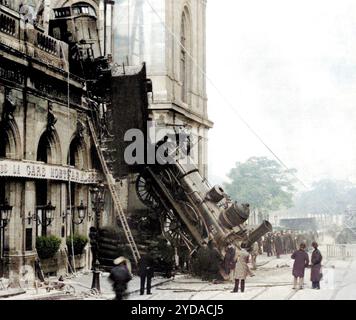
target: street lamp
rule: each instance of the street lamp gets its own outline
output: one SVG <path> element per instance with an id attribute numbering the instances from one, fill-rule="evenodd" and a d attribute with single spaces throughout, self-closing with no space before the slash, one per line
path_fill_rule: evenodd
<path id="1" fill-rule="evenodd" d="M 101 213 L 104 209 L 104 203 L 105 205 L 104 196 L 103 186 L 101 186 L 93 189 L 92 190 L 92 209 L 95 213 L 96 219 L 96 223 L 97 229 L 99 226 L 99 222 L 101 214 Z"/>
<path id="2" fill-rule="evenodd" d="M 73 208 L 74 213 L 76 209 L 79 220 L 77 221 L 75 221 L 75 213 L 74 215 L 73 213 L 73 218 L 72 220 L 75 225 L 79 225 L 82 224 L 86 216 L 87 207 L 83 205 L 83 199 L 80 204 L 80 205 L 75 208 Z"/>
<path id="3" fill-rule="evenodd" d="M 6 227 L 10 219 L 12 210 L 13 207 L 9 205 L 8 201 L 6 198 L 4 204 L 1 204 L 0 207 L 0 228 L 3 229 Z"/>
<path id="4" fill-rule="evenodd" d="M 51 225 L 54 219 L 54 212 L 56 208 L 56 207 L 51 204 L 51 201 L 49 201 L 49 203 L 47 205 L 43 206 L 37 206 L 36 211 L 37 209 L 37 214 L 36 221 L 37 219 L 37 224 L 41 224 L 43 226 L 47 227 Z M 42 219 L 41 217 L 42 215 Z"/>

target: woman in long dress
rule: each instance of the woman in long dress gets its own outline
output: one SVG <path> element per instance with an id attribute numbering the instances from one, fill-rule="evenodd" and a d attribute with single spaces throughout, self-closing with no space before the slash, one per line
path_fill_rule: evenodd
<path id="1" fill-rule="evenodd" d="M 236 263 L 233 275 L 234 275 L 235 282 L 235 286 L 232 292 L 237 293 L 240 287 L 241 292 L 244 292 L 245 288 L 245 282 L 248 275 L 253 276 L 255 275 L 251 272 L 251 271 L 248 265 L 249 258 L 249 254 L 246 250 L 239 248 L 237 248 L 235 256 L 235 259 Z"/>

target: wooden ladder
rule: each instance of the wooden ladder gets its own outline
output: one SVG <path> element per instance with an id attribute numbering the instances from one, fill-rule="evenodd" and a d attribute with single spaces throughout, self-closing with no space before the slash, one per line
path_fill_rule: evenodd
<path id="1" fill-rule="evenodd" d="M 109 169 L 104 156 L 101 148 L 95 131 L 94 126 L 90 118 L 88 116 L 88 121 L 90 132 L 92 137 L 100 160 L 104 175 L 105 175 L 108 187 L 111 194 L 114 205 L 115 210 L 123 228 L 128 243 L 132 252 L 133 257 L 136 263 L 137 264 L 141 257 L 136 244 L 132 235 L 132 233 L 127 221 L 125 214 L 122 208 L 121 202 L 115 185 L 115 181 Z"/>

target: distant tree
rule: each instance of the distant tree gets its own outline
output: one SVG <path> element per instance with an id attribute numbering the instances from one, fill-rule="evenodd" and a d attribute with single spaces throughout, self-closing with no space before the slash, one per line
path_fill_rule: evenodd
<path id="1" fill-rule="evenodd" d="M 305 213 L 328 214 L 334 214 L 343 213 L 349 207 L 356 207 L 356 185 L 355 185 L 348 181 L 327 179 L 324 179 L 313 183 L 311 190 L 305 192 L 298 196 L 296 200 L 296 208 L 301 212 Z"/>
<path id="2" fill-rule="evenodd" d="M 293 195 L 296 190 L 294 186 L 294 179 L 292 175 L 297 170 L 293 169 L 287 170 L 282 167 L 277 161 L 269 159 L 265 157 L 252 157 L 244 163 L 238 162 L 235 167 L 230 171 L 228 175 L 230 182 L 224 184 L 225 190 L 231 198 L 239 202 L 248 203 L 260 212 L 267 212 L 281 209 L 282 208 L 290 208 L 293 204 Z"/>

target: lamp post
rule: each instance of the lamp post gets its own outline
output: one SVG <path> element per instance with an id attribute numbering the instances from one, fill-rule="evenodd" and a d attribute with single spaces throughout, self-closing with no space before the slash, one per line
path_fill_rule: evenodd
<path id="1" fill-rule="evenodd" d="M 101 215 L 104 209 L 104 203 L 105 205 L 104 198 L 104 192 L 102 184 L 101 186 L 97 187 L 92 190 L 92 209 L 95 213 L 96 222 L 95 224 L 97 229 L 99 228 Z"/>
<path id="2" fill-rule="evenodd" d="M 9 220 L 10 220 L 11 216 L 12 209 L 13 207 L 9 205 L 9 204 L 6 198 L 4 204 L 0 204 L 0 230 L 1 236 L 0 255 L 0 259 L 4 258 L 3 257 L 3 252 L 4 236 L 5 230 L 4 230 L 8 224 Z"/>
<path id="3" fill-rule="evenodd" d="M 4 204 L 0 204 L 0 228 L 3 229 L 6 227 L 10 219 L 12 210 L 13 207 L 9 205 L 8 201 L 6 198 Z"/>
<path id="4" fill-rule="evenodd" d="M 100 217 L 102 212 L 104 208 L 104 185 L 100 185 L 92 190 L 92 209 L 95 213 L 95 217 L 96 221 L 95 220 L 96 229 L 95 227 L 96 232 L 99 227 L 100 223 Z M 94 259 L 92 264 L 93 268 L 93 276 L 91 289 L 96 289 L 99 293 L 101 292 L 100 285 L 100 269 L 99 271 L 100 264 L 97 258 L 98 251 L 97 244 L 97 236 L 94 236 L 95 239 L 91 239 L 91 247 L 93 259 Z"/>
<path id="5" fill-rule="evenodd" d="M 56 208 L 56 207 L 52 205 L 51 201 L 49 201 L 47 205 L 37 206 L 36 209 L 37 213 L 36 216 L 37 226 L 42 224 L 42 235 L 46 235 L 47 231 L 47 227 L 51 225 L 54 219 L 54 212 Z"/>

